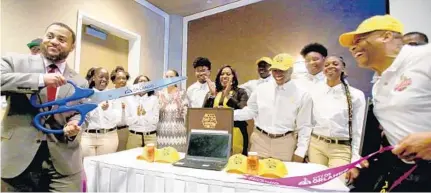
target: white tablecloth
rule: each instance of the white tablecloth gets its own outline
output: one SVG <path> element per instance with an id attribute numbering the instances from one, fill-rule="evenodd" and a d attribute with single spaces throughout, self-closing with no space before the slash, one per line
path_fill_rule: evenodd
<path id="1" fill-rule="evenodd" d="M 239 179 L 240 175 L 236 174 L 230 174 L 223 171 L 215 171 L 176 167 L 170 164 L 156 163 L 149 163 L 135 158 L 143 152 L 142 148 L 137 148 L 129 150 L 101 156 L 87 157 L 84 160 L 84 166 L 87 177 L 87 191 L 92 192 L 198 192 L 281 192 L 292 191 L 297 192 L 348 191 L 348 189 L 341 180 L 336 179 L 321 185 L 310 188 L 300 188 L 270 185 L 253 182 Z M 325 166 L 314 164 L 306 164 L 286 162 L 288 172 L 288 176 L 304 175 L 326 169 Z"/>

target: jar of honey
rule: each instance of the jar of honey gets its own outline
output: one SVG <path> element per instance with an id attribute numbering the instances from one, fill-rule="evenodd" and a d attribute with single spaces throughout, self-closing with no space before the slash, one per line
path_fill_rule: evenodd
<path id="1" fill-rule="evenodd" d="M 259 166 L 259 158 L 257 152 L 248 152 L 247 163 L 247 173 L 251 175 L 256 175 L 258 174 Z"/>
<path id="2" fill-rule="evenodd" d="M 152 162 L 154 162 L 155 152 L 155 145 L 152 143 L 148 144 L 146 146 L 147 161 Z"/>

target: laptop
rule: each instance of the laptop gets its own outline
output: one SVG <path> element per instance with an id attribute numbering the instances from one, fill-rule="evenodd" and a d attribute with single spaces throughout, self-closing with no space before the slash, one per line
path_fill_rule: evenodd
<path id="1" fill-rule="evenodd" d="M 187 147 L 187 152 L 185 158 L 182 159 L 173 164 L 175 166 L 192 168 L 210 170 L 215 170 L 220 171 L 224 168 L 227 163 L 230 156 L 231 142 L 231 134 L 225 131 L 194 130 L 191 130 L 188 140 Z"/>

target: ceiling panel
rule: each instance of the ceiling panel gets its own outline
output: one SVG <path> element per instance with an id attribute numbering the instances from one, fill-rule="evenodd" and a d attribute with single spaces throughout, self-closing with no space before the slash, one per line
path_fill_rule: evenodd
<path id="1" fill-rule="evenodd" d="M 231 3 L 238 1 L 239 0 L 147 0 L 147 1 L 168 13 L 168 14 L 172 14 L 177 15 L 186 16 L 201 12 L 210 9 L 225 5 Z"/>

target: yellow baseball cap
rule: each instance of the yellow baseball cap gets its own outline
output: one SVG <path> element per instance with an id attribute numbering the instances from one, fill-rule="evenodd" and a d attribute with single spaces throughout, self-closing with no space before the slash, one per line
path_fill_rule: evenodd
<path id="1" fill-rule="evenodd" d="M 339 37 L 339 42 L 341 46 L 346 47 L 353 45 L 353 40 L 356 35 L 374 31 L 379 30 L 386 30 L 396 32 L 403 33 L 403 24 L 398 20 L 390 15 L 378 15 L 369 18 L 363 21 L 358 27 L 355 31 L 344 33 Z"/>
<path id="2" fill-rule="evenodd" d="M 291 55 L 284 53 L 282 53 L 275 56 L 272 61 L 272 65 L 269 70 L 273 70 L 276 69 L 284 71 L 288 70 L 288 69 L 293 67 L 295 61 L 293 57 Z"/>
<path id="3" fill-rule="evenodd" d="M 259 163 L 259 170 L 258 175 L 263 177 L 274 178 L 282 178 L 286 176 L 287 174 L 287 170 L 285 164 L 281 161 L 277 159 L 269 158 L 258 161 L 260 162 Z"/>
<path id="4" fill-rule="evenodd" d="M 233 155 L 229 158 L 228 163 L 225 169 L 227 173 L 245 174 L 247 173 L 247 157 L 241 154 L 237 154 Z"/>
<path id="5" fill-rule="evenodd" d="M 268 57 L 263 57 L 261 58 L 256 61 L 256 65 L 257 65 L 261 62 L 263 62 L 261 61 L 268 63 L 266 64 L 272 65 L 272 59 Z"/>
<path id="6" fill-rule="evenodd" d="M 174 163 L 181 159 L 180 158 L 178 151 L 175 148 L 171 147 L 163 147 L 165 148 L 157 149 L 155 152 L 155 156 L 154 160 L 155 162 L 168 163 Z"/>

